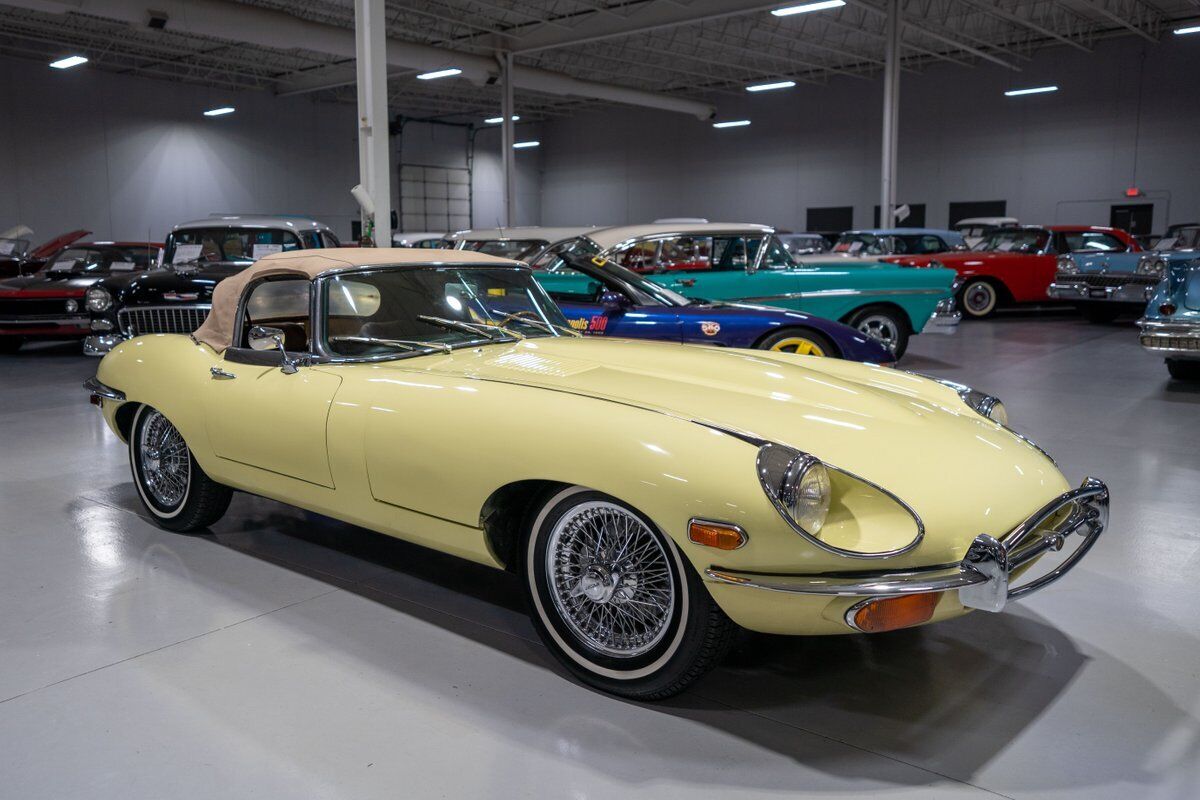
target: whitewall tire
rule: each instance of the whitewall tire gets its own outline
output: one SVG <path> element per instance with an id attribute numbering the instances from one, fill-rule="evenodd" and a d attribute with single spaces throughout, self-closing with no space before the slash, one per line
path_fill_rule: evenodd
<path id="1" fill-rule="evenodd" d="M 169 530 L 181 532 L 203 529 L 216 522 L 226 512 L 232 493 L 230 489 L 212 480 L 199 466 L 179 431 L 162 413 L 152 407 L 143 405 L 138 408 L 129 434 L 129 454 L 134 483 L 144 507 L 158 525 Z"/>

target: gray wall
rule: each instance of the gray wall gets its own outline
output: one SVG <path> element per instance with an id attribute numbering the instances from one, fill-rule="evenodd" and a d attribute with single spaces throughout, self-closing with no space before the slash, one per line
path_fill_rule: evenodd
<path id="1" fill-rule="evenodd" d="M 948 225 L 948 203 L 954 201 L 1007 200 L 1009 213 L 1027 222 L 1108 224 L 1110 204 L 1127 202 L 1121 192 L 1135 182 L 1155 204 L 1155 231 L 1172 222 L 1200 219 L 1200 93 L 1194 84 L 1200 72 L 1200 38 L 1167 36 L 1156 46 L 1132 38 L 1100 43 L 1092 55 L 1065 48 L 1044 50 L 1018 73 L 990 65 L 969 69 L 945 64 L 902 76 L 898 182 L 900 202 L 925 203 L 930 226 Z M 803 230 L 807 207 L 854 205 L 856 226 L 869 226 L 878 200 L 882 81 L 838 78 L 825 85 L 719 100 L 722 118 L 752 118 L 750 128 L 720 130 L 681 115 L 626 109 L 548 122 L 543 130 L 542 223 L 549 225 L 640 222 L 663 216 L 698 216 L 731 221 L 754 221 Z M 1004 89 L 1059 84 L 1058 93 L 1018 98 L 1003 97 Z"/>
<path id="2" fill-rule="evenodd" d="M 19 223 L 33 227 L 35 242 L 72 228 L 90 228 L 98 239 L 161 239 L 175 223 L 217 212 L 306 213 L 333 225 L 344 238 L 350 235 L 350 221 L 358 212 L 348 189 L 357 182 L 357 148 L 354 107 L 315 103 L 306 97 L 278 98 L 266 92 L 229 92 L 107 73 L 85 67 L 59 72 L 39 62 L 0 59 L 0 226 L 0 230 Z M 219 118 L 203 118 L 202 110 L 225 104 L 237 106 L 237 113 Z"/>

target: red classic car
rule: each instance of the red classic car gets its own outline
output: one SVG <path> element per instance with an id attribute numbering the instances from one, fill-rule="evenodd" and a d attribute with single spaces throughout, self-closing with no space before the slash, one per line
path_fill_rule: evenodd
<path id="1" fill-rule="evenodd" d="M 28 238 L 0 238 L 0 278 L 18 277 L 35 273 L 44 266 L 48 258 L 67 245 L 92 232 L 82 229 L 69 232 L 55 237 L 31 250 L 28 249 Z M 27 235 L 30 230 L 21 226 Z"/>
<path id="2" fill-rule="evenodd" d="M 91 333 L 91 321 L 85 292 L 94 283 L 114 273 L 140 271 L 153 267 L 161 244 L 150 242 L 94 242 L 60 246 L 57 252 L 44 259 L 45 266 L 34 274 L 0 280 L 0 353 L 15 353 L 27 338 L 82 338 Z"/>
<path id="3" fill-rule="evenodd" d="M 1121 252 L 1142 250 L 1135 239 L 1123 230 L 1098 226 L 1059 225 L 1055 226 L 1024 226 L 999 228 L 991 232 L 971 251 L 922 256 L 889 256 L 882 260 L 909 266 L 943 266 L 956 270 L 963 279 L 957 297 L 958 305 L 966 316 L 976 318 L 988 317 L 1000 305 L 1047 301 L 1048 287 L 1055 277 L 1057 255 L 1075 252 Z"/>

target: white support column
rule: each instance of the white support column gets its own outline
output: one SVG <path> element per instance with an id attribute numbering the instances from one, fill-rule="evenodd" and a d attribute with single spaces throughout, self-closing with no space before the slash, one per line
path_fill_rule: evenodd
<path id="1" fill-rule="evenodd" d="M 500 53 L 502 90 L 502 107 L 501 111 L 502 123 L 502 153 L 504 196 L 504 225 L 510 227 L 516 225 L 516 185 L 515 152 L 513 146 L 515 142 L 515 128 L 513 118 L 515 112 L 513 84 L 512 80 L 513 56 L 511 52 Z"/>
<path id="2" fill-rule="evenodd" d="M 885 54 L 882 153 L 880 218 L 880 227 L 889 228 L 895 224 L 897 160 L 899 79 L 900 75 L 899 54 L 900 34 L 901 30 L 899 0 L 888 0 L 885 33 Z"/>
<path id="3" fill-rule="evenodd" d="M 373 240 L 377 246 L 391 247 L 391 216 L 389 118 L 388 110 L 385 0 L 354 0 L 355 20 L 360 183 L 367 193 L 374 207 L 373 216 L 363 209 L 362 216 L 364 234 L 371 229 L 370 223 L 374 223 Z"/>

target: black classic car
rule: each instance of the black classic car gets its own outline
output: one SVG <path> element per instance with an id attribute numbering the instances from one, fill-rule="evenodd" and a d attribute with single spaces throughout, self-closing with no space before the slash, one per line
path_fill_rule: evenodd
<path id="1" fill-rule="evenodd" d="M 293 250 L 341 246 L 329 226 L 305 217 L 221 215 L 175 225 L 163 248 L 160 268 L 109 277 L 93 285 L 86 294 L 91 334 L 84 342 L 84 354 L 101 356 L 126 339 L 146 333 L 192 333 L 208 316 L 214 286 L 268 254 Z"/>
<path id="2" fill-rule="evenodd" d="M 57 252 L 42 260 L 43 266 L 35 273 L 0 280 L 0 353 L 13 354 L 29 339 L 79 339 L 90 333 L 90 319 L 85 299 L 88 288 L 106 277 L 143 271 L 154 264 L 161 244 L 149 242 L 91 242 L 59 247 Z"/>

